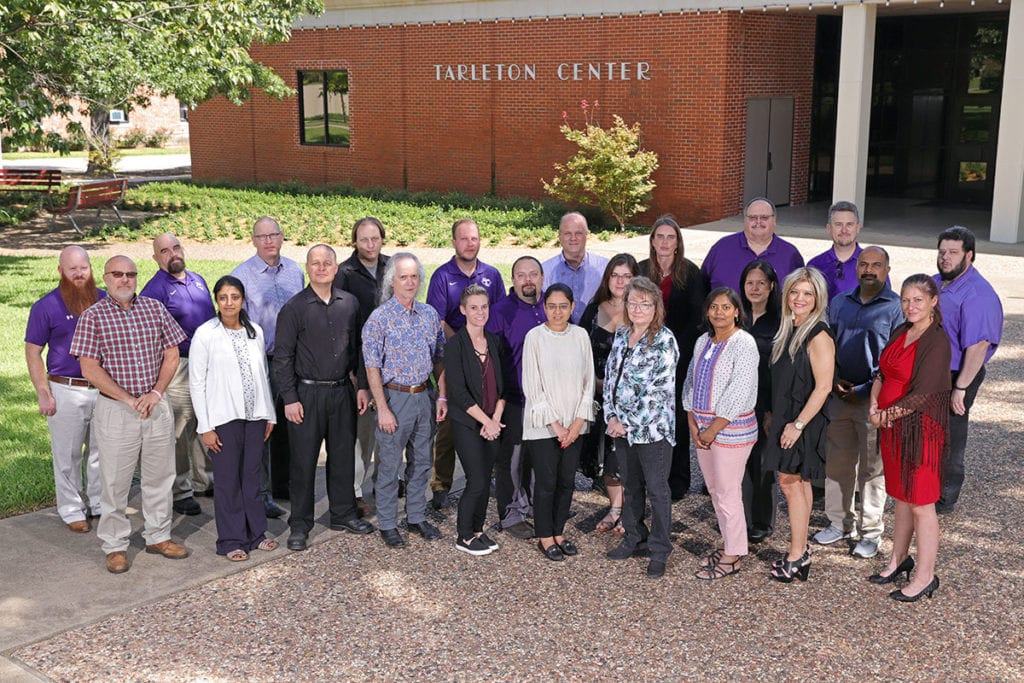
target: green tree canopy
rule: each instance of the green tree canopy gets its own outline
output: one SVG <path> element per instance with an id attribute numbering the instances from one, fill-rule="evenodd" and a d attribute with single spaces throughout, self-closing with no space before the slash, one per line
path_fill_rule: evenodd
<path id="1" fill-rule="evenodd" d="M 277 73 L 249 57 L 249 45 L 287 41 L 294 21 L 304 14 L 322 12 L 321 0 L 197 0 L 136 2 L 103 0 L 4 0 L 0 5 L 0 124 L 7 147 L 44 142 L 59 148 L 60 140 L 46 137 L 39 120 L 50 113 L 69 113 L 68 101 L 75 96 L 87 104 L 95 123 L 110 110 L 143 106 L 154 92 L 174 96 L 190 108 L 219 93 L 238 104 L 248 97 L 252 88 L 259 88 L 271 96 L 282 97 L 292 93 Z"/>

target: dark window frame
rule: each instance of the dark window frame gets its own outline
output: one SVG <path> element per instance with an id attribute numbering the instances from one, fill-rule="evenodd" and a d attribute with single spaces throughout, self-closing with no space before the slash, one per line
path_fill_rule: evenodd
<path id="1" fill-rule="evenodd" d="M 300 145 L 305 146 L 328 147 L 339 147 L 346 148 L 351 146 L 351 134 L 345 135 L 343 141 L 335 142 L 331 141 L 333 137 L 342 138 L 338 135 L 332 135 L 330 131 L 329 98 L 326 93 L 326 85 L 331 74 L 346 73 L 346 86 L 347 86 L 348 69 L 305 69 L 297 71 L 298 101 L 298 116 Z M 324 135 L 325 141 L 307 141 L 306 136 L 306 119 L 304 86 L 303 82 L 305 74 L 318 74 L 320 78 L 322 109 L 322 113 L 324 124 Z M 348 95 L 350 89 L 346 88 L 343 97 Z"/>

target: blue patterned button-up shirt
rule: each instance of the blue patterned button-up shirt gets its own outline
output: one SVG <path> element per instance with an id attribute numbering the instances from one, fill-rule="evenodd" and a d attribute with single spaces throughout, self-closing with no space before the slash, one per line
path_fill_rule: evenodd
<path id="1" fill-rule="evenodd" d="M 383 385 L 392 382 L 404 385 L 416 385 L 427 381 L 433 370 L 435 364 L 442 362 L 445 339 L 438 314 L 431 306 L 415 301 L 412 312 L 404 307 L 395 296 L 373 311 L 365 323 L 362 333 L 364 362 L 366 367 L 380 369 Z"/>

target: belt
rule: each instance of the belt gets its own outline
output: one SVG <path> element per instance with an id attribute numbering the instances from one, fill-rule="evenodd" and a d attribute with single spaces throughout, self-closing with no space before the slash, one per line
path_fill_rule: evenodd
<path id="1" fill-rule="evenodd" d="M 386 388 L 406 393 L 413 394 L 421 393 L 429 388 L 429 384 L 426 382 L 414 385 L 403 385 L 396 383 L 389 383 L 385 384 Z"/>
<path id="2" fill-rule="evenodd" d="M 335 387 L 344 386 L 350 383 L 349 382 L 348 378 L 345 378 L 337 380 L 315 380 L 299 378 L 298 381 L 303 384 L 307 385 Z"/>
<path id="3" fill-rule="evenodd" d="M 95 388 L 89 381 L 83 378 L 68 377 L 51 374 L 47 376 L 49 380 L 59 384 L 75 387 L 90 388 Z"/>

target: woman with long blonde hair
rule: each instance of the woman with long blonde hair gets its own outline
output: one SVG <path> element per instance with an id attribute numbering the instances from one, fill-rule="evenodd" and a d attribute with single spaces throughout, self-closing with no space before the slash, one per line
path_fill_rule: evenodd
<path id="1" fill-rule="evenodd" d="M 763 467 L 778 471 L 778 482 L 787 502 L 791 533 L 788 551 L 783 559 L 773 564 L 771 577 L 787 584 L 795 578 L 806 581 L 811 566 L 810 549 L 806 542 L 812 503 L 811 479 L 824 478 L 827 419 L 823 409 L 832 389 L 835 371 L 835 345 L 826 318 L 827 284 L 817 269 L 804 267 L 796 270 L 786 277 L 783 286 L 781 323 L 772 347 L 772 398 L 771 427 L 763 458 Z"/>

